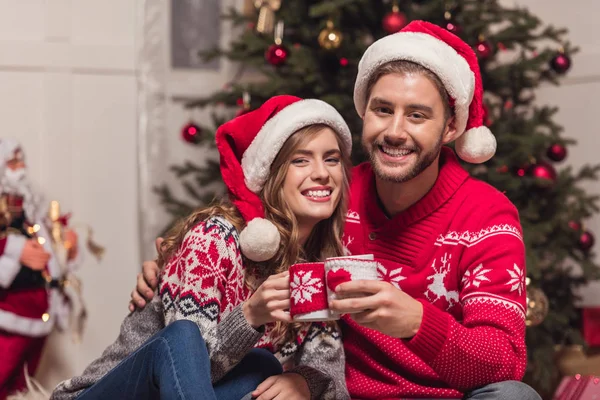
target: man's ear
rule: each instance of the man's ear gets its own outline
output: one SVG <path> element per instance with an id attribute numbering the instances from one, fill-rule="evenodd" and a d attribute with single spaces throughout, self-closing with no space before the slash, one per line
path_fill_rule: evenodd
<path id="1" fill-rule="evenodd" d="M 459 136 L 456 127 L 456 120 L 455 116 L 451 116 L 447 121 L 446 124 L 442 138 L 442 143 L 445 144 L 449 143 L 453 141 Z"/>

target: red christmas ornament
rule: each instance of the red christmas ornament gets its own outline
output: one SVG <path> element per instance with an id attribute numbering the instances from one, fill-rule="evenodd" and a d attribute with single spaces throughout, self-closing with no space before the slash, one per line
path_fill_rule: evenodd
<path id="1" fill-rule="evenodd" d="M 588 231 L 584 231 L 581 235 L 578 241 L 578 245 L 581 250 L 586 251 L 590 250 L 594 244 L 595 242 L 595 238 L 592 233 Z"/>
<path id="2" fill-rule="evenodd" d="M 548 148 L 547 154 L 548 158 L 554 161 L 558 162 L 562 161 L 566 158 L 567 152 L 567 151 L 566 147 L 560 144 L 554 144 Z"/>
<path id="3" fill-rule="evenodd" d="M 582 226 L 580 222 L 574 221 L 572 220 L 568 222 L 568 226 L 575 231 L 580 231 L 582 228 Z"/>
<path id="4" fill-rule="evenodd" d="M 456 35 L 459 35 L 462 31 L 461 27 L 455 22 L 451 20 L 445 22 L 445 29 Z"/>
<path id="5" fill-rule="evenodd" d="M 478 42 L 475 48 L 477 55 L 482 59 L 483 59 L 487 58 L 492 55 L 493 51 L 493 47 L 491 43 L 488 41 L 483 40 Z"/>
<path id="6" fill-rule="evenodd" d="M 340 61 L 340 65 L 343 67 L 347 66 L 349 62 L 347 58 L 341 58 Z"/>
<path id="7" fill-rule="evenodd" d="M 531 166 L 529 171 L 529 175 L 533 177 L 549 183 L 554 183 L 557 177 L 556 172 L 552 165 L 544 162 L 540 162 Z"/>
<path id="8" fill-rule="evenodd" d="M 404 14 L 400 12 L 396 6 L 394 6 L 392 11 L 384 16 L 382 22 L 382 26 L 385 31 L 389 34 L 395 33 L 401 30 L 405 26 L 407 22 L 407 18 Z"/>
<path id="9" fill-rule="evenodd" d="M 501 173 L 505 173 L 509 171 L 509 169 L 507 165 L 503 165 L 499 167 L 497 167 L 497 172 Z"/>
<path id="10" fill-rule="evenodd" d="M 562 74 L 566 73 L 569 69 L 571 65 L 571 61 L 569 57 L 565 54 L 561 52 L 555 56 L 550 62 L 551 67 L 557 74 Z"/>
<path id="11" fill-rule="evenodd" d="M 195 143 L 197 135 L 199 134 L 201 130 L 200 129 L 197 125 L 192 122 L 190 122 L 184 126 L 181 131 L 181 135 L 184 141 L 188 143 Z"/>
<path id="12" fill-rule="evenodd" d="M 289 54 L 288 50 L 282 45 L 278 44 L 272 44 L 267 50 L 265 54 L 266 61 L 272 65 L 277 67 L 285 63 Z"/>

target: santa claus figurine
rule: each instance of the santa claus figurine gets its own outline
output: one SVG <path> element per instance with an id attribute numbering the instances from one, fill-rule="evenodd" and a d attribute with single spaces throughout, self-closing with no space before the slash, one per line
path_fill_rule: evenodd
<path id="1" fill-rule="evenodd" d="M 0 142 L 0 205 L 3 222 L 0 235 L 0 400 L 9 394 L 25 387 L 25 367 L 28 374 L 34 376 L 46 338 L 57 323 L 62 328 L 67 328 L 70 311 L 79 300 L 74 297 L 69 272 L 73 269 L 78 247 L 76 233 L 65 227 L 66 218 L 49 218 L 48 208 L 32 190 L 26 176 L 26 167 L 23 150 L 16 141 L 3 138 Z M 56 223 L 63 224 L 61 243 L 57 243 Z"/>

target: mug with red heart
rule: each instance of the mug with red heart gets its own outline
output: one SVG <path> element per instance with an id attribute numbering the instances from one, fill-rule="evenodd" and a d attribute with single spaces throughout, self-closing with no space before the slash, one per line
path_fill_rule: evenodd
<path id="1" fill-rule="evenodd" d="M 326 286 L 325 279 L 325 270 L 323 262 L 315 262 L 313 263 L 300 263 L 292 265 L 289 269 L 290 289 L 290 314 L 294 321 L 310 322 L 317 321 L 325 321 L 338 319 L 332 316 L 328 307 Z"/>
<path id="2" fill-rule="evenodd" d="M 336 295 L 335 289 L 339 284 L 350 281 L 361 280 L 380 280 L 378 269 L 379 263 L 375 261 L 372 254 L 349 256 L 329 258 L 324 262 L 325 272 L 325 278 L 327 286 L 327 302 L 344 297 Z M 340 314 L 330 311 L 333 317 L 339 320 Z"/>

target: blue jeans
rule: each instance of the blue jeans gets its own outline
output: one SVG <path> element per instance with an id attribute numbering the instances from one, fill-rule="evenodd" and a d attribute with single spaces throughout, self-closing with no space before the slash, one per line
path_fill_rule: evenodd
<path id="1" fill-rule="evenodd" d="M 493 383 L 471 391 L 463 396 L 462 400 L 541 400 L 541 396 L 533 389 L 525 383 L 517 381 L 502 381 L 504 382 Z M 421 399 L 419 400 L 453 400 L 451 399 Z M 405 399 L 408 400 L 417 400 L 415 399 Z"/>
<path id="2" fill-rule="evenodd" d="M 215 385 L 211 384 L 210 361 L 205 343 L 196 324 L 190 321 L 180 320 L 169 325 L 152 337 L 137 350 L 120 363 L 96 383 L 76 398 L 80 400 L 134 400 L 138 399 L 187 400 L 195 399 L 218 400 L 239 400 L 254 390 L 264 379 L 282 372 L 282 367 L 274 355 L 264 349 L 254 349 L 233 369 Z"/>
<path id="3" fill-rule="evenodd" d="M 536 391 L 526 384 L 518 381 L 505 381 L 503 382 L 494 383 L 474 390 L 465 395 L 462 399 L 469 400 L 541 400 L 541 396 Z"/>

